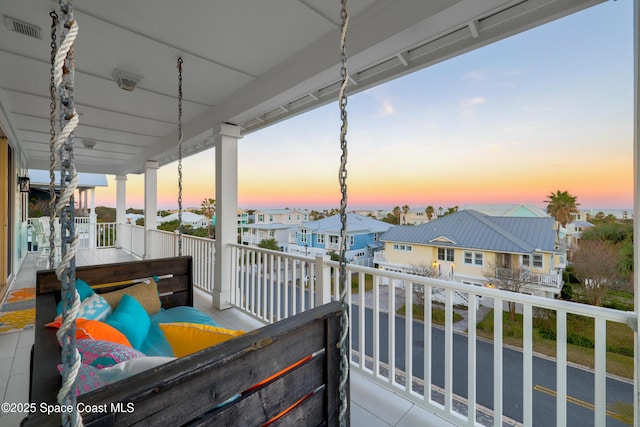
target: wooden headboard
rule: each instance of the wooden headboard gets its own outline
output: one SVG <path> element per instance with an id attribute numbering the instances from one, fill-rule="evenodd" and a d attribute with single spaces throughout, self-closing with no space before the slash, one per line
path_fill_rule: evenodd
<path id="1" fill-rule="evenodd" d="M 60 349 L 56 336 L 56 330 L 43 326 L 53 320 L 56 314 L 56 306 L 60 298 L 61 285 L 54 270 L 42 270 L 36 272 L 36 313 L 34 345 L 32 355 L 30 387 L 29 391 L 30 401 L 38 403 L 56 403 L 56 396 L 61 384 L 61 378 L 57 370 L 57 365 L 60 361 Z M 85 281 L 90 285 L 96 285 L 170 274 L 174 277 L 158 280 L 158 287 L 162 308 L 170 308 L 176 306 L 193 305 L 192 257 L 180 257 L 76 267 L 76 277 Z M 96 293 L 103 293 L 131 286 L 131 284 L 126 284 L 96 289 Z"/>

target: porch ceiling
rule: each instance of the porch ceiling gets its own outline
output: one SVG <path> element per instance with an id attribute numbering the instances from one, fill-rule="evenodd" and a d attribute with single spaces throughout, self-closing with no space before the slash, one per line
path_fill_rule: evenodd
<path id="1" fill-rule="evenodd" d="M 336 99 L 338 71 L 339 0 L 191 0 L 184 2 L 168 0 L 76 0 L 75 14 L 80 30 L 76 45 L 76 108 L 80 114 L 80 125 L 76 132 L 75 161 L 79 172 L 116 173 L 139 173 L 146 160 L 158 160 L 161 166 L 176 159 L 177 151 L 177 57 L 184 58 L 184 151 L 187 156 L 211 147 L 215 139 L 212 129 L 225 122 L 237 124 L 246 134 Z M 604 1 L 590 0 L 349 0 L 351 19 L 348 38 L 349 64 L 352 82 L 348 91 L 352 93 Z M 58 8 L 57 2 L 38 0 L 1 1 L 0 14 L 40 27 L 40 40 L 0 27 L 0 124 L 8 138 L 25 152 L 29 168 L 49 168 L 49 111 L 50 11 Z M 119 89 L 112 76 L 115 69 L 144 77 L 132 93 Z M 84 148 L 83 140 L 95 141 L 95 148 Z"/>

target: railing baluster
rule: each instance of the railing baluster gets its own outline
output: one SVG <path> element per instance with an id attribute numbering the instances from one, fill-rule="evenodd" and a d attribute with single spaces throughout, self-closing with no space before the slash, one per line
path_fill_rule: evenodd
<path id="1" fill-rule="evenodd" d="M 503 403 L 503 374 L 502 370 L 503 358 L 503 300 L 499 298 L 494 298 L 494 343 L 493 350 L 494 362 L 493 366 L 494 372 L 493 378 L 494 395 L 493 399 L 494 419 L 494 426 L 498 427 L 502 427 Z"/>
<path id="2" fill-rule="evenodd" d="M 444 401 L 445 413 L 451 413 L 452 409 L 452 404 L 453 372 L 453 303 L 453 291 L 449 289 L 445 289 L 445 315 L 444 358 L 444 389 L 445 396 Z"/>
<path id="3" fill-rule="evenodd" d="M 380 329 L 379 321 L 380 313 L 379 286 L 380 276 L 376 274 L 373 278 L 373 320 L 372 324 L 373 332 L 373 373 L 376 378 L 380 375 L 380 339 L 379 341 Z"/>
<path id="4" fill-rule="evenodd" d="M 557 410 L 556 425 L 560 427 L 566 426 L 567 420 L 567 372 L 566 368 L 567 350 L 566 312 L 558 309 L 557 313 L 556 336 L 556 386 L 557 390 L 556 401 Z"/>
<path id="5" fill-rule="evenodd" d="M 431 396 L 431 384 L 432 350 L 433 346 L 432 339 L 432 286 L 424 284 L 424 299 L 425 303 L 424 310 L 424 387 L 424 400 L 429 403 L 432 401 Z"/>
<path id="6" fill-rule="evenodd" d="M 362 333 L 366 330 L 365 311 L 366 313 L 365 294 L 365 277 L 364 273 L 358 273 L 358 286 L 359 308 L 359 323 L 360 327 L 359 340 L 359 353 L 360 351 L 359 365 L 362 370 L 366 369 L 365 360 L 365 333 Z M 348 284 L 351 280 L 347 280 Z"/>
<path id="7" fill-rule="evenodd" d="M 524 304 L 523 311 L 523 426 L 533 426 L 533 407 L 532 403 L 533 395 L 533 359 L 532 332 L 533 328 L 532 315 L 532 306 L 529 304 Z"/>
<path id="8" fill-rule="evenodd" d="M 477 295 L 470 293 L 468 295 L 468 323 L 467 346 L 467 393 L 468 399 L 467 409 L 468 425 L 473 426 L 475 425 L 477 403 L 476 390 L 477 385 L 476 360 L 476 353 L 477 349 L 476 342 L 477 336 L 476 332 L 477 316 Z"/>
<path id="9" fill-rule="evenodd" d="M 606 320 L 602 318 L 595 318 L 595 329 L 594 333 L 595 349 L 595 364 L 594 393 L 594 407 L 595 425 L 606 425 L 606 343 L 607 339 L 606 330 Z"/>
<path id="10" fill-rule="evenodd" d="M 405 389 L 408 393 L 412 393 L 413 363 L 413 286 L 413 282 L 403 281 L 403 286 L 405 294 Z M 395 308 L 393 308 L 393 312 L 395 313 Z"/>
<path id="11" fill-rule="evenodd" d="M 388 300 L 388 323 L 389 331 L 388 329 L 389 341 L 389 382 L 391 385 L 395 384 L 396 359 L 395 340 L 395 285 L 392 278 L 389 285 Z"/>

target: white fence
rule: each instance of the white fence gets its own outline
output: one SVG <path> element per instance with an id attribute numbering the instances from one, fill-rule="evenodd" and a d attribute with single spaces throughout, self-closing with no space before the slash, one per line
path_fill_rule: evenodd
<path id="1" fill-rule="evenodd" d="M 488 417 L 497 425 L 513 422 L 505 413 L 504 403 L 518 394 L 518 409 L 523 425 L 533 425 L 534 391 L 534 361 L 533 336 L 534 314 L 544 308 L 555 317 L 556 341 L 554 379 L 555 425 L 565 425 L 573 422 L 568 416 L 568 403 L 576 400 L 568 394 L 567 315 L 577 315 L 592 319 L 595 324 L 593 382 L 593 425 L 606 425 L 609 412 L 607 405 L 607 322 L 637 325 L 636 315 L 632 313 L 446 281 L 347 264 L 347 301 L 351 302 L 350 332 L 352 369 L 411 401 L 458 425 L 476 425 Z M 338 263 L 322 257 L 312 258 L 232 244 L 236 283 L 232 287 L 232 305 L 267 324 L 290 316 L 338 297 Z M 522 316 L 522 368 L 515 373 L 519 390 L 505 389 L 512 381 L 513 372 L 507 372 L 503 358 L 503 336 L 505 325 L 502 316 L 494 316 L 492 344 L 492 358 L 484 369 L 479 368 L 479 344 L 476 327 L 469 327 L 460 332 L 454 328 L 454 307 L 457 294 L 469 301 L 481 300 L 494 307 L 506 307 L 512 302 Z M 431 320 L 434 308 L 430 302 L 435 294 L 443 296 L 444 327 L 435 327 Z M 466 325 L 476 325 L 479 320 L 475 303 L 466 312 Z M 424 313 L 424 319 L 414 319 L 413 310 L 406 309 L 415 305 Z M 480 385 L 490 387 L 489 397 L 478 392 Z M 454 392 L 454 381 L 465 393 Z M 396 313 L 403 305 L 405 310 L 402 315 Z M 458 344 L 454 355 L 454 339 Z M 489 399 L 490 405 L 480 403 Z M 435 364 L 436 355 L 441 364 Z M 461 387 L 461 377 L 466 378 Z"/>

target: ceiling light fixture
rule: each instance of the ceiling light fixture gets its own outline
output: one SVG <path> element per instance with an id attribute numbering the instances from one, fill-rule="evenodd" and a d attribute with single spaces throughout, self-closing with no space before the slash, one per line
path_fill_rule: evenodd
<path id="1" fill-rule="evenodd" d="M 83 139 L 82 142 L 83 146 L 88 149 L 93 149 L 97 143 L 97 141 L 93 140 Z"/>
<path id="2" fill-rule="evenodd" d="M 142 76 L 131 73 L 126 72 L 116 69 L 113 72 L 113 77 L 116 82 L 121 89 L 128 91 L 133 91 L 136 86 L 143 78 Z"/>

